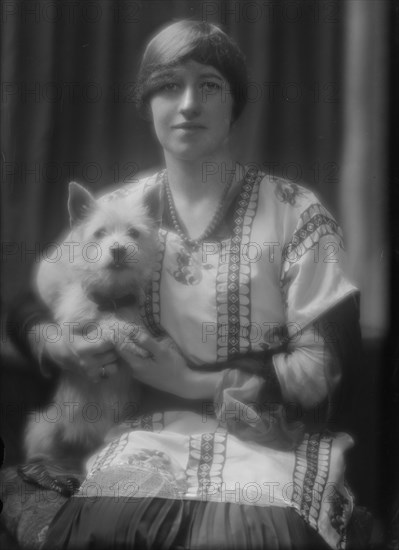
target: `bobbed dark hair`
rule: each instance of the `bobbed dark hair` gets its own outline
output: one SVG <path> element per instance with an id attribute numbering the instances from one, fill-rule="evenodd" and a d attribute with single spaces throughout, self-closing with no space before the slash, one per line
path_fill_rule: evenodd
<path id="1" fill-rule="evenodd" d="M 247 101 L 247 92 L 248 78 L 245 57 L 235 42 L 223 31 L 217 26 L 207 22 L 195 20 L 180 20 L 165 27 L 152 38 L 145 49 L 140 66 L 135 93 L 136 104 L 142 115 L 148 119 L 149 107 L 149 102 L 152 96 L 164 82 L 159 76 L 165 71 L 190 60 L 212 66 L 218 70 L 229 83 L 233 101 L 232 117 L 234 121 L 239 117 Z"/>

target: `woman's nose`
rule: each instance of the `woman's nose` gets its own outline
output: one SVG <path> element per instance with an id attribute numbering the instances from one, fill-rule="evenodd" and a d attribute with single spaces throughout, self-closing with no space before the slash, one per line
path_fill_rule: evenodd
<path id="1" fill-rule="evenodd" d="M 201 108 L 201 95 L 200 90 L 196 89 L 191 86 L 187 86 L 183 91 L 181 98 L 180 106 L 179 110 L 184 116 L 189 117 L 197 116 L 200 112 Z"/>

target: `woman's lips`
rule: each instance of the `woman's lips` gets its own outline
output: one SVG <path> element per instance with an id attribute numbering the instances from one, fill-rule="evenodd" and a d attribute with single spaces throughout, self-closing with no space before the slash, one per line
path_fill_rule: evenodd
<path id="1" fill-rule="evenodd" d="M 181 124 L 180 124 L 172 126 L 173 129 L 190 130 L 194 130 L 205 129 L 205 126 L 199 124 L 183 123 Z"/>

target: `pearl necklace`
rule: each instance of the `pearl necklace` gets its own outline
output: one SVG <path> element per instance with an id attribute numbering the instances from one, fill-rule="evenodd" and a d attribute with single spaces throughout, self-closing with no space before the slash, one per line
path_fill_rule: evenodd
<path id="1" fill-rule="evenodd" d="M 184 243 L 195 250 L 199 249 L 202 242 L 206 240 L 214 231 L 222 219 L 225 209 L 225 200 L 233 181 L 234 173 L 229 177 L 224 186 L 220 200 L 217 208 L 207 227 L 205 229 L 201 236 L 196 239 L 190 238 L 183 230 L 179 222 L 175 204 L 170 187 L 167 175 L 167 171 L 165 169 L 163 176 L 163 182 L 165 189 L 168 202 L 169 211 L 174 229 Z"/>

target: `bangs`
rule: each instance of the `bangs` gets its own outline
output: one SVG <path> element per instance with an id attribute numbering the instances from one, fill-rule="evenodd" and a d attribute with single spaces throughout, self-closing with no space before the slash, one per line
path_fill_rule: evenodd
<path id="1" fill-rule="evenodd" d="M 145 109 L 154 93 L 170 81 L 171 72 L 173 68 L 190 60 L 216 68 L 230 84 L 234 100 L 233 116 L 237 119 L 246 102 L 247 73 L 244 55 L 235 43 L 218 27 L 202 21 L 191 21 L 183 20 L 168 26 L 155 36 L 148 45 L 145 51 L 139 73 L 135 97 L 139 110 Z"/>

